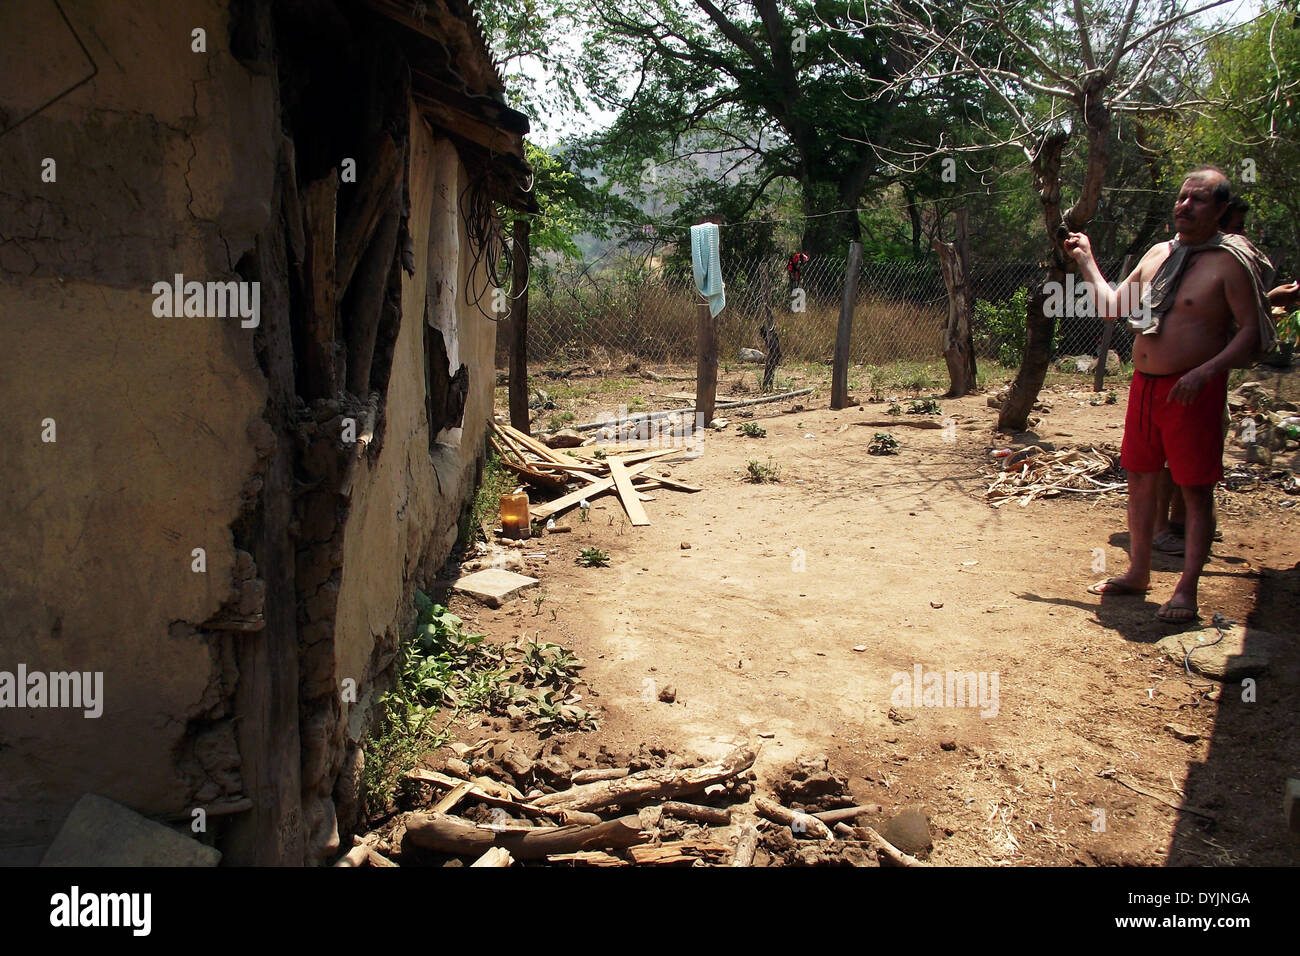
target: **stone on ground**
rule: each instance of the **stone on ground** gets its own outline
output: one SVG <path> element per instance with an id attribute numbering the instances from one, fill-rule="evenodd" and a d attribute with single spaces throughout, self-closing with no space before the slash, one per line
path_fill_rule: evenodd
<path id="1" fill-rule="evenodd" d="M 1258 677 L 1268 673 L 1273 657 L 1278 649 L 1279 638 L 1268 632 L 1236 624 L 1223 627 L 1224 639 L 1215 645 L 1219 632 L 1211 625 L 1169 635 L 1158 642 L 1155 647 L 1181 665 L 1189 649 L 1194 649 L 1189 660 L 1192 671 L 1209 678 L 1227 682 L 1237 682 L 1248 677 Z"/>
<path id="2" fill-rule="evenodd" d="M 455 584 L 454 589 L 469 596 L 491 608 L 499 608 L 506 601 L 512 598 L 525 589 L 539 583 L 538 579 L 495 568 L 490 568 L 460 577 Z"/>
<path id="3" fill-rule="evenodd" d="M 41 866 L 102 867 L 117 866 L 138 867 L 151 866 L 208 867 L 217 865 L 221 857 L 220 852 L 107 798 L 89 792 L 77 801 L 41 862 Z"/>

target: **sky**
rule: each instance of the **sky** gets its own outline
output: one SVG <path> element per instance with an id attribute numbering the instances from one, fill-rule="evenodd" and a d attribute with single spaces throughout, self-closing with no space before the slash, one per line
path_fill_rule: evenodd
<path id="1" fill-rule="evenodd" d="M 531 116 L 533 129 L 528 139 L 541 148 L 549 148 L 566 138 L 604 128 L 614 120 L 616 113 L 588 99 L 590 113 L 585 116 L 580 114 Z M 1209 24 L 1221 18 L 1231 23 L 1243 23 L 1258 16 L 1262 7 L 1261 0 L 1234 0 L 1193 18 L 1198 22 Z M 508 90 L 512 85 L 512 73 L 517 71 L 544 89 L 549 89 L 553 79 L 545 66 L 539 59 L 527 59 L 511 65 L 512 69 L 505 77 Z M 559 58 L 577 57 L 581 44 L 581 34 L 567 34 L 556 39 L 548 51 L 549 55 Z M 630 74 L 625 78 L 624 93 L 631 93 L 637 78 L 635 74 Z M 1207 0 L 1193 0 L 1197 6 L 1203 5 Z"/>

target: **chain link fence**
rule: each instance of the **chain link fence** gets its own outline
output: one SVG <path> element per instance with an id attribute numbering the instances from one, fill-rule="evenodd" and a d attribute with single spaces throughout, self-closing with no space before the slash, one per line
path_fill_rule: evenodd
<path id="1" fill-rule="evenodd" d="M 529 291 L 528 359 L 531 365 L 621 365 L 633 360 L 644 364 L 693 365 L 696 357 L 698 295 L 689 264 L 674 266 L 671 262 L 651 268 L 578 266 L 563 270 L 545 269 L 534 273 Z M 783 362 L 830 362 L 834 352 L 847 259 L 816 256 L 798 265 L 798 275 L 782 260 L 745 260 L 723 256 L 726 306 L 717 318 L 721 361 L 737 361 L 741 348 L 767 352 L 763 331 L 765 321 L 775 325 Z M 936 258 L 927 261 L 863 262 L 855 301 L 850 357 L 853 364 L 883 365 L 896 362 L 942 361 L 942 335 L 948 312 L 948 295 Z M 1017 368 L 1024 347 L 1026 306 L 1044 271 L 1039 263 L 976 263 L 970 271 L 974 304 L 972 331 L 978 360 Z M 1057 322 L 1054 356 L 1096 354 L 1103 326 L 1099 319 L 1068 315 Z M 1127 362 L 1131 351 L 1131 335 L 1119 324 L 1111 346 Z M 499 336 L 498 366 L 506 365 L 505 336 Z M 1115 277 L 1119 263 L 1101 263 L 1108 276 Z M 1074 310 L 1067 295 L 1066 312 Z"/>

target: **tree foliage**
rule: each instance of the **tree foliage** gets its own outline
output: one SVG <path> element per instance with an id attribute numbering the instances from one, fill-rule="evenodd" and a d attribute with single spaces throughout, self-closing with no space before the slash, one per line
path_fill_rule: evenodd
<path id="1" fill-rule="evenodd" d="M 1207 40 L 1206 64 L 1208 75 L 1202 89 L 1202 100 L 1190 122 L 1167 121 L 1163 130 L 1170 150 L 1163 185 L 1174 190 L 1186 170 L 1202 163 L 1220 166 L 1234 181 L 1234 189 L 1252 204 L 1247 231 L 1283 271 L 1293 272 L 1300 263 L 1300 18 L 1291 5 L 1273 4 L 1256 19 L 1230 34 L 1220 34 Z"/>

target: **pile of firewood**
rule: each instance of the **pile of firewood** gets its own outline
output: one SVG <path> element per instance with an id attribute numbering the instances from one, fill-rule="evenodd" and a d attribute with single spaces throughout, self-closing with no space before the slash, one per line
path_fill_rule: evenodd
<path id="1" fill-rule="evenodd" d="M 598 767 L 570 774 L 567 789 L 522 796 L 516 788 L 483 775 L 469 779 L 429 769 L 412 770 L 407 778 L 434 787 L 438 795 L 428 810 L 402 814 L 382 831 L 356 838 L 356 845 L 336 866 L 396 866 L 389 856 L 411 854 L 417 860 L 421 850 L 471 860 L 470 866 L 509 866 L 518 861 L 556 865 L 617 867 L 636 865 L 753 866 L 762 840 L 826 847 L 827 862 L 911 866 L 928 865 L 897 849 L 872 828 L 852 825 L 861 815 L 881 808 L 849 806 L 817 813 L 789 809 L 775 800 L 753 793 L 751 768 L 756 760 L 756 748 L 744 745 L 717 761 L 694 767 L 654 767 L 633 773 L 628 768 Z M 681 799 L 707 791 L 716 798 L 725 793 L 741 803 L 719 808 Z M 468 765 L 451 759 L 446 768 L 472 777 Z M 458 816 L 458 808 L 475 807 Z M 857 855 L 839 858 L 847 850 Z"/>
<path id="2" fill-rule="evenodd" d="M 681 448 L 642 450 L 620 455 L 597 457 L 595 449 L 583 456 L 560 452 L 505 424 L 494 422 L 491 441 L 501 464 L 537 491 L 558 495 L 555 499 L 534 504 L 529 508 L 533 520 L 544 520 L 610 491 L 617 494 L 633 526 L 644 526 L 650 523 L 642 503 L 649 499 L 645 492 L 663 488 L 687 492 L 699 492 L 700 488 L 673 479 L 665 473 L 646 475 L 657 459 L 683 452 Z"/>
<path id="3" fill-rule="evenodd" d="M 1119 477 L 1116 456 L 1097 449 L 1066 449 L 1050 452 L 1045 451 L 1039 446 L 1033 445 L 1015 452 L 1006 459 L 1003 470 L 985 474 L 992 479 L 983 496 L 994 508 L 1014 499 L 1022 508 L 1037 498 L 1053 497 L 1063 493 L 1098 494 L 1123 490 L 1127 485 Z"/>

